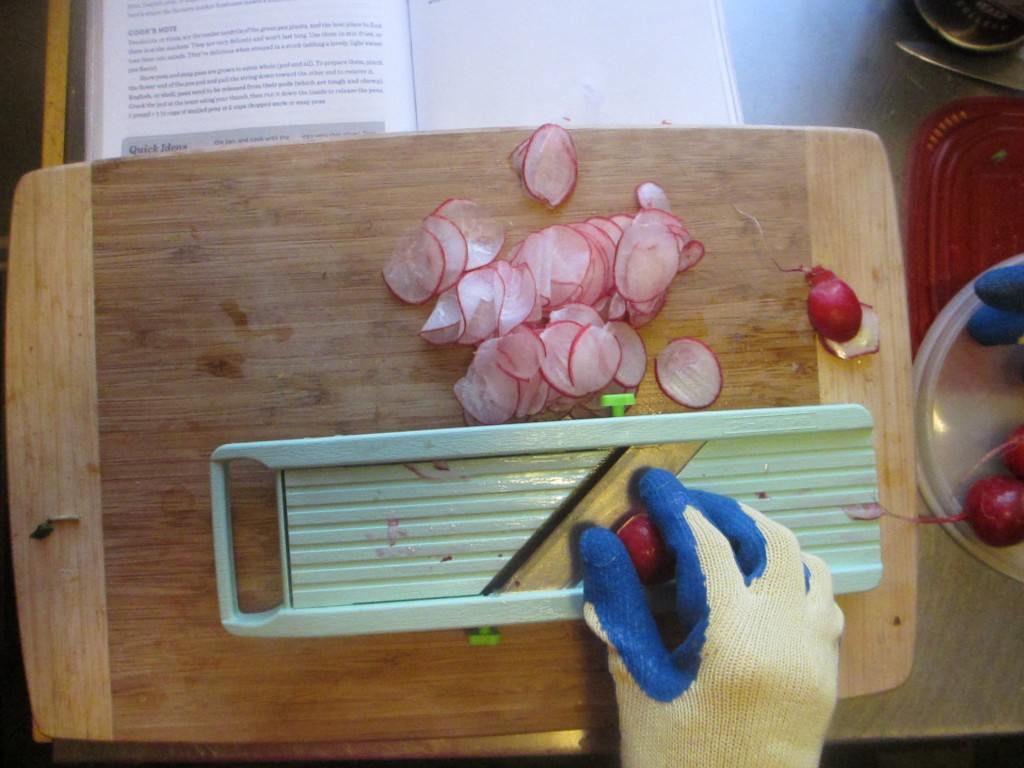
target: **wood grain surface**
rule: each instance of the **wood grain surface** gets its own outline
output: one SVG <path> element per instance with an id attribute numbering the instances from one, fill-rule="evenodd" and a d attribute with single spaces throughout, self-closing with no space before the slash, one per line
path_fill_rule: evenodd
<path id="1" fill-rule="evenodd" d="M 715 409 L 857 401 L 873 411 L 883 505 L 908 514 L 915 509 L 910 401 L 910 361 L 900 248 L 888 164 L 876 136 L 842 129 L 575 130 L 581 177 L 571 202 L 554 214 L 521 195 L 505 159 L 528 130 L 406 135 L 114 161 L 55 169 L 24 183 L 16 202 L 9 294 L 24 297 L 8 306 L 8 444 L 12 494 L 12 539 L 23 643 L 50 650 L 27 660 L 34 715 L 47 736 L 138 741 L 429 743 L 545 732 L 606 733 L 615 728 L 616 710 L 603 647 L 580 622 L 508 626 L 498 647 L 470 647 L 462 631 L 347 638 L 257 639 L 234 637 L 221 628 L 214 579 L 208 472 L 209 454 L 222 443 L 454 426 L 463 424 L 450 388 L 469 362 L 470 350 L 429 348 L 416 334 L 430 308 L 402 306 L 384 287 L 379 271 L 395 240 L 447 197 L 472 197 L 506 222 L 511 243 L 543 224 L 632 210 L 635 183 L 659 181 L 708 255 L 676 280 L 663 313 L 642 332 L 651 357 L 672 336 L 697 335 L 719 352 L 726 382 Z M 916 585 L 916 533 L 913 526 L 886 520 L 883 535 L 884 582 L 873 591 L 840 599 L 848 620 L 841 658 L 843 696 L 889 689 L 906 678 L 913 655 Z M 780 271 L 818 262 L 841 273 L 883 315 L 883 351 L 868 359 L 843 363 L 821 352 L 802 312 L 806 287 L 800 273 Z M 234 527 L 242 609 L 255 610 L 281 602 L 274 477 L 253 465 L 232 476 Z M 93 617 L 72 638 L 62 635 L 62 572 L 50 558 L 63 551 L 93 553 L 81 609 Z M 27 539 L 55 477 L 90 523 L 38 541 Z M 638 391 L 637 413 L 680 410 L 659 391 L 650 372 Z M 52 316 L 51 281 L 77 275 L 63 290 L 66 300 L 89 311 Z M 28 450 L 51 427 L 48 453 Z M 58 352 L 40 356 L 37 346 L 54 337 Z M 70 400 L 39 382 L 62 381 Z M 81 687 L 71 704 L 64 698 L 69 685 Z"/>
<path id="2" fill-rule="evenodd" d="M 44 170 L 25 177 L 18 185 L 12 215 L 11 252 L 19 255 L 9 263 L 7 303 L 5 404 L 7 423 L 11 543 L 18 598 L 17 603 L 25 667 L 31 670 L 30 696 L 36 722 L 45 724 L 43 734 L 79 733 L 88 738 L 109 738 L 112 732 L 105 584 L 92 282 L 90 194 L 90 170 L 86 167 Z M 44 523 L 54 527 L 54 535 L 38 541 L 29 537 Z"/>

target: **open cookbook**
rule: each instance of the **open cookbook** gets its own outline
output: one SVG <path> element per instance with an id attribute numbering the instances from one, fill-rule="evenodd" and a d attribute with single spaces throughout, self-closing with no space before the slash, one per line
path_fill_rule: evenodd
<path id="1" fill-rule="evenodd" d="M 352 134 L 529 126 L 550 122 L 573 126 L 729 125 L 743 122 L 718 0 L 258 0 L 99 0 L 87 6 L 86 159 L 91 159 L 284 141 L 310 141 Z"/>

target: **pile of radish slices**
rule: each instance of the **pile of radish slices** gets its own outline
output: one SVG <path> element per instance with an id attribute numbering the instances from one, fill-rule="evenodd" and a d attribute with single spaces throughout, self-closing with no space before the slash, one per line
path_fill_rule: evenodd
<path id="1" fill-rule="evenodd" d="M 435 345 L 472 344 L 476 350 L 466 373 L 453 387 L 469 424 L 496 424 L 517 420 L 600 414 L 599 395 L 636 391 L 647 370 L 647 350 L 636 329 L 651 321 L 661 309 L 673 278 L 701 260 L 705 249 L 670 210 L 664 190 L 651 181 L 636 187 L 637 211 L 545 226 L 506 248 L 504 228 L 474 201 L 460 198 L 447 200 L 422 220 L 416 230 L 401 239 L 382 273 L 393 294 L 409 304 L 435 303 L 419 334 Z M 575 189 L 577 170 L 576 151 L 568 132 L 557 125 L 544 125 L 511 153 L 510 161 L 526 192 L 550 209 L 559 206 Z M 713 403 L 721 387 L 721 371 L 713 351 L 694 339 L 674 348 L 673 359 L 686 363 L 674 372 L 659 360 L 659 381 L 668 395 L 685 406 L 700 408 Z"/>

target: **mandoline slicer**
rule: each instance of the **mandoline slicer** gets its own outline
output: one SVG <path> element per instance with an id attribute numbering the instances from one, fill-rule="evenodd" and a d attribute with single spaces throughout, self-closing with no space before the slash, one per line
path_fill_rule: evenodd
<path id="1" fill-rule="evenodd" d="M 538 536 L 558 527 L 551 522 L 576 503 L 597 474 L 615 472 L 616 451 L 624 447 L 665 445 L 675 442 L 704 443 L 678 474 L 684 485 L 733 496 L 793 529 L 805 551 L 819 555 L 831 568 L 836 593 L 868 590 L 878 583 L 882 571 L 879 523 L 848 512 L 878 503 L 871 413 L 859 405 L 814 406 L 651 415 L 232 444 L 216 448 L 211 459 L 213 526 L 219 600 L 223 625 L 234 634 L 261 636 L 348 635 L 457 628 L 569 619 L 582 617 L 582 586 L 534 590 L 493 587 L 513 559 L 528 558 Z M 277 473 L 284 604 L 266 612 L 246 613 L 239 611 L 230 519 L 230 464 L 241 459 L 258 461 Z"/>

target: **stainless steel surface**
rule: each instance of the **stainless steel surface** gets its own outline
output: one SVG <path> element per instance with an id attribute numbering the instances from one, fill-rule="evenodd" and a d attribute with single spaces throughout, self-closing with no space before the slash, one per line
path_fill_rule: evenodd
<path id="1" fill-rule="evenodd" d="M 722 0 L 745 121 L 749 124 L 847 126 L 876 132 L 887 146 L 901 207 L 905 158 L 916 128 L 936 109 L 954 99 L 981 96 L 1006 96 L 1010 92 L 969 79 L 910 57 L 896 47 L 899 40 L 938 38 L 922 21 L 909 0 L 858 0 L 854 2 L 824 2 L 820 0 L 787 0 L 764 6 L 744 0 Z M 1024 635 L 1018 630 L 1019 617 L 1024 615 L 1024 587 L 985 566 L 963 551 L 944 531 L 922 525 L 919 577 L 919 610 L 915 665 L 909 681 L 894 691 L 840 702 L 829 736 L 834 741 L 1024 732 Z"/>
<path id="2" fill-rule="evenodd" d="M 1014 53 L 993 54 L 979 55 L 960 51 L 943 42 L 921 41 L 900 41 L 896 44 L 901 50 L 924 61 L 949 70 L 955 73 L 980 80 L 995 85 L 1017 90 L 1024 90 L 1024 60 Z"/>
<path id="3" fill-rule="evenodd" d="M 901 191 L 904 160 L 913 132 L 928 115 L 953 98 L 1006 94 L 1001 90 L 912 59 L 896 47 L 897 40 L 926 39 L 933 34 L 915 12 L 911 0 L 859 0 L 855 2 L 823 2 L 819 0 L 788 0 L 772 4 L 770 13 L 761 13 L 746 0 L 721 0 L 746 124 L 843 126 L 867 129 L 879 134 L 888 150 L 897 188 Z"/>

